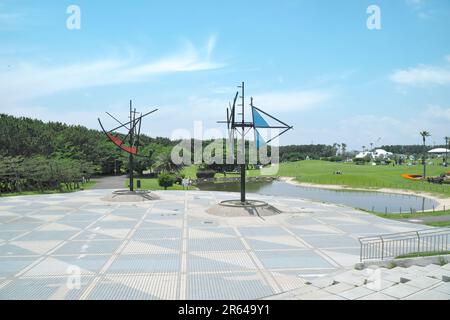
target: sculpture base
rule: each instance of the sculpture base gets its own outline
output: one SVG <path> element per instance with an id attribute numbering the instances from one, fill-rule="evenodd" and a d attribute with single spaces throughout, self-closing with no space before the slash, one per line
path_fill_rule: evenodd
<path id="1" fill-rule="evenodd" d="M 149 191 L 137 191 L 121 190 L 117 190 L 119 191 L 115 191 L 111 194 L 101 199 L 104 201 L 113 202 L 139 202 L 159 200 L 159 197 L 155 194 Z"/>
<path id="2" fill-rule="evenodd" d="M 242 202 L 239 200 L 227 200 L 223 201 L 207 210 L 208 214 L 224 217 L 257 217 L 272 216 L 277 215 L 281 213 L 281 211 L 274 207 L 263 201 L 257 200 L 247 200 L 246 202 Z"/>

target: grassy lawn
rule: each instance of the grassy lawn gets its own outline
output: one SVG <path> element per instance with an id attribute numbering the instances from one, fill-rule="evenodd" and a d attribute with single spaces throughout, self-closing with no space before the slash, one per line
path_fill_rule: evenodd
<path id="1" fill-rule="evenodd" d="M 431 212 L 417 213 L 409 214 L 411 213 L 397 214 L 390 214 L 378 213 L 368 212 L 374 214 L 380 217 L 394 220 L 409 219 L 418 219 L 426 217 L 441 216 L 445 216 L 450 215 L 450 210 L 445 210 L 447 211 L 439 211 Z"/>
<path id="2" fill-rule="evenodd" d="M 428 257 L 437 256 L 446 255 L 450 254 L 450 251 L 443 251 L 441 252 L 429 252 L 417 253 L 413 253 L 396 257 L 395 259 L 403 259 L 421 257 Z"/>
<path id="3" fill-rule="evenodd" d="M 426 225 L 434 227 L 450 227 L 450 221 L 442 221 L 438 222 L 427 222 Z"/>
<path id="4" fill-rule="evenodd" d="M 136 178 L 134 181 L 134 185 L 136 190 L 150 190 L 151 191 L 164 190 L 164 188 L 159 186 L 158 181 L 159 180 L 155 178 L 153 179 L 146 179 Z M 179 185 L 175 184 L 175 185 L 167 189 L 168 190 L 183 190 L 183 187 Z M 141 180 L 141 188 L 139 189 L 137 187 L 137 180 Z M 128 187 L 128 182 L 129 181 L 125 182 L 125 187 Z M 190 186 L 189 190 L 195 190 L 195 188 L 191 187 Z"/>
<path id="5" fill-rule="evenodd" d="M 0 197 L 4 197 L 23 196 L 34 195 L 51 194 L 66 193 L 70 193 L 79 191 L 84 190 L 88 190 L 92 188 L 96 185 L 96 181 L 90 181 L 82 185 L 81 189 L 71 190 L 66 189 L 68 188 L 63 187 L 62 191 L 58 190 L 47 190 L 42 192 L 38 191 L 28 191 L 12 193 L 0 193 Z"/>
<path id="6" fill-rule="evenodd" d="M 371 188 L 375 189 L 384 188 L 389 188 L 410 190 L 417 191 L 424 191 L 444 196 L 450 196 L 450 185 L 437 185 L 426 182 L 407 180 L 400 176 L 403 174 L 422 174 L 423 167 L 419 165 L 413 166 L 384 166 L 356 165 L 352 163 L 337 163 L 322 161 L 299 161 L 301 162 L 285 163 L 280 164 L 279 176 L 295 177 L 297 181 L 309 183 L 320 184 L 341 185 L 356 188 Z M 437 176 L 450 169 L 436 165 L 426 167 L 428 176 Z M 334 175 L 335 171 L 341 171 L 343 175 Z"/>
<path id="7" fill-rule="evenodd" d="M 280 164 L 280 168 L 276 176 L 293 177 L 300 182 L 329 185 L 340 185 L 355 188 L 366 188 L 373 189 L 388 188 L 427 192 L 442 196 L 450 196 L 450 185 L 438 185 L 420 181 L 411 181 L 400 176 L 403 174 L 422 174 L 423 168 L 421 165 L 411 166 L 386 166 L 356 165 L 352 163 L 338 163 L 323 161 L 300 161 L 298 162 L 284 163 Z M 444 172 L 450 171 L 450 169 L 441 167 L 436 161 L 433 166 L 427 165 L 427 175 L 432 176 L 438 176 Z M 192 166 L 184 169 L 187 178 L 196 179 L 197 166 Z M 252 177 L 261 175 L 259 170 L 247 170 L 247 176 Z M 343 175 L 334 175 L 335 171 L 341 171 Z M 239 176 L 237 174 L 227 174 L 227 177 Z M 223 177 L 223 174 L 219 173 L 215 177 Z"/>

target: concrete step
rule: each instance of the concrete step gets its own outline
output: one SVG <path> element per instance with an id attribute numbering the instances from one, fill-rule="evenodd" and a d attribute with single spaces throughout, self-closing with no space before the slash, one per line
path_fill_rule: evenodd
<path id="1" fill-rule="evenodd" d="M 414 266 L 408 268 L 398 267 L 392 269 L 382 268 L 372 266 L 363 270 L 347 270 L 337 274 L 313 280 L 309 282 L 305 281 L 304 285 L 297 289 L 277 296 L 269 299 L 292 300 L 388 300 L 401 299 L 424 300 L 450 300 L 450 265 L 443 266 L 435 265 L 429 265 L 424 267 Z"/>

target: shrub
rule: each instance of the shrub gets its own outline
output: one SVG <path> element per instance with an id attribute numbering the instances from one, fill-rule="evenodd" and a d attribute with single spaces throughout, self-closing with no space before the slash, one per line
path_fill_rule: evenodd
<path id="1" fill-rule="evenodd" d="M 175 177 L 172 175 L 168 173 L 161 173 L 158 177 L 158 182 L 159 186 L 164 188 L 166 190 L 168 188 L 173 186 L 175 182 Z"/>

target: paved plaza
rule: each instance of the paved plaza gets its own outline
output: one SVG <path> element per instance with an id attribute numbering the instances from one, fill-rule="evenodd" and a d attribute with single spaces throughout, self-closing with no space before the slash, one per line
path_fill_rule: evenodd
<path id="1" fill-rule="evenodd" d="M 226 218 L 209 215 L 206 210 L 221 200 L 238 198 L 238 194 L 192 191 L 177 191 L 157 192 L 161 200 L 136 203 L 113 203 L 102 201 L 113 190 L 92 190 L 69 194 L 0 198 L 0 299 L 259 299 L 291 291 L 304 285 L 304 279 L 315 280 L 349 268 L 359 261 L 359 236 L 365 236 L 419 230 L 427 227 L 401 222 L 386 220 L 351 208 L 302 200 L 251 195 L 253 199 L 266 200 L 284 213 L 268 217 L 248 217 Z"/>

